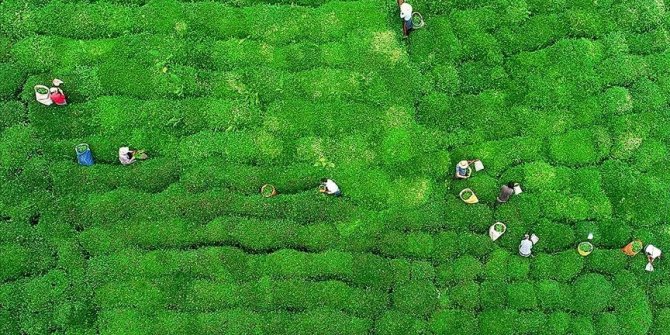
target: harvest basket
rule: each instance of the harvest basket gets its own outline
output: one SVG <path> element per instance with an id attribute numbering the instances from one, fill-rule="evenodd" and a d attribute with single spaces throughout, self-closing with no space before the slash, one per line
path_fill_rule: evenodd
<path id="1" fill-rule="evenodd" d="M 261 187 L 260 192 L 263 197 L 264 197 L 268 198 L 277 195 L 277 193 L 276 189 L 273 185 L 267 184 L 265 184 Z"/>
<path id="2" fill-rule="evenodd" d="M 419 12 L 413 12 L 412 15 L 412 19 L 413 29 L 419 29 L 424 27 L 425 26 L 425 22 L 422 16 Z"/>
<path id="3" fill-rule="evenodd" d="M 637 255 L 641 250 L 642 252 L 643 245 L 642 241 L 638 239 L 636 239 L 625 246 L 621 249 L 626 255 L 633 256 Z"/>
<path id="4" fill-rule="evenodd" d="M 463 202 L 470 204 L 474 204 L 479 202 L 479 201 L 473 190 L 466 188 L 459 193 L 459 196 Z"/>
<path id="5" fill-rule="evenodd" d="M 74 149 L 76 153 L 78 162 L 81 165 L 86 166 L 90 166 L 94 164 L 94 160 L 89 145 L 85 143 L 83 143 L 76 145 Z"/>
<path id="6" fill-rule="evenodd" d="M 577 248 L 579 254 L 584 257 L 589 255 L 594 250 L 594 246 L 589 242 L 580 242 Z"/>
<path id="7" fill-rule="evenodd" d="M 494 241 L 496 240 L 506 232 L 506 225 L 501 222 L 497 222 L 490 226 L 489 230 L 489 234 L 490 238 Z"/>
<path id="8" fill-rule="evenodd" d="M 53 102 L 52 100 L 51 100 L 48 87 L 43 85 L 35 85 L 34 88 L 35 96 L 37 101 L 42 104 L 48 106 L 54 103 Z"/>

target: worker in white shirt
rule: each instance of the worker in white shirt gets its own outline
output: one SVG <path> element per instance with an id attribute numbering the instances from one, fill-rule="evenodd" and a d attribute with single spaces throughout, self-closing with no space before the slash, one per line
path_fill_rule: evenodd
<path id="1" fill-rule="evenodd" d="M 342 194 L 338 186 L 333 180 L 324 178 L 322 179 L 321 180 L 321 184 L 320 191 L 328 195 L 341 196 Z"/>
<path id="2" fill-rule="evenodd" d="M 143 150 L 132 150 L 131 151 L 129 147 L 123 147 L 119 148 L 119 161 L 120 161 L 122 165 L 129 165 L 135 162 L 136 159 L 140 159 L 143 160 L 147 158 L 147 156 L 144 152 Z"/>
<path id="3" fill-rule="evenodd" d="M 645 253 L 647 257 L 648 261 L 648 264 L 646 268 L 647 271 L 653 271 L 653 265 L 652 265 L 655 259 L 661 256 L 661 250 L 653 245 L 649 244 L 645 249 Z"/>
<path id="4" fill-rule="evenodd" d="M 413 10 L 412 6 L 408 3 L 407 2 L 403 2 L 400 6 L 400 18 L 404 20 L 404 33 L 405 35 L 409 35 L 409 33 L 413 28 L 412 16 Z"/>
<path id="5" fill-rule="evenodd" d="M 120 148 L 119 149 L 119 161 L 120 161 L 122 165 L 129 165 L 135 162 L 134 152 L 130 150 L 129 147 L 122 147 Z"/>
<path id="6" fill-rule="evenodd" d="M 532 249 L 539 239 L 535 234 L 530 235 L 525 233 L 524 237 L 521 242 L 519 248 L 519 254 L 524 257 L 530 257 L 532 254 Z"/>

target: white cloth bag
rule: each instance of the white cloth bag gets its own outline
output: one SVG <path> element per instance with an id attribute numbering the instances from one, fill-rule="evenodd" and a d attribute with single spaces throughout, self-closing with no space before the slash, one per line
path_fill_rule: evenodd
<path id="1" fill-rule="evenodd" d="M 41 85 L 36 85 L 34 88 L 36 99 L 39 103 L 40 103 L 44 105 L 49 106 L 54 103 L 53 102 L 50 97 L 49 89 L 47 86 Z M 45 93 L 40 93 L 42 92 L 47 92 Z"/>

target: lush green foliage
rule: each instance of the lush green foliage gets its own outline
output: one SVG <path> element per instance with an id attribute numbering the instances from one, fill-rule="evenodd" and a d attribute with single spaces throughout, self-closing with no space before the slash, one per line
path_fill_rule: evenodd
<path id="1" fill-rule="evenodd" d="M 521 335 L 670 334 L 670 265 L 661 257 L 653 273 L 644 272 L 644 256 L 627 257 L 619 249 L 636 237 L 670 251 L 670 174 L 667 169 L 670 132 L 670 17 L 663 0 L 438 0 L 410 1 L 426 20 L 426 26 L 403 41 L 395 0 L 232 0 L 210 1 L 148 0 L 0 0 L 0 334 L 448 334 Z M 69 106 L 47 108 L 35 102 L 33 88 L 56 77 L 64 80 Z M 467 180 L 452 180 L 453 166 L 462 159 L 481 159 L 486 167 Z M 118 147 L 145 148 L 151 159 L 126 166 L 118 164 Z M 518 242 L 527 231 L 541 236 L 531 259 L 517 256 Z M 83 142 L 90 144 L 97 164 L 87 168 L 77 165 L 73 147 Z M 334 178 L 345 194 L 340 198 L 325 197 L 316 190 L 322 177 Z M 520 182 L 525 192 L 495 207 L 501 184 Z M 595 250 L 587 257 L 579 256 L 575 246 L 593 232 Z M 507 232 L 493 243 L 486 232 L 496 220 L 507 224 Z M 457 196 L 463 188 L 472 188 L 481 202 L 467 206 Z M 267 199 L 258 194 L 261 185 L 272 184 L 280 194 Z"/>

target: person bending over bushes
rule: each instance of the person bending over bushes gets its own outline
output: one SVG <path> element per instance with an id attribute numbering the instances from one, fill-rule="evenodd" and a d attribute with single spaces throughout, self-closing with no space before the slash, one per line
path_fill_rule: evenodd
<path id="1" fill-rule="evenodd" d="M 653 263 L 655 259 L 661 256 L 661 250 L 653 245 L 649 244 L 645 249 L 645 253 L 647 257 L 648 261 L 648 265 L 644 268 L 648 271 L 654 271 Z"/>
<path id="2" fill-rule="evenodd" d="M 55 87 L 51 87 L 49 91 L 50 93 L 49 97 L 54 104 L 59 105 L 67 105 L 67 100 L 65 95 L 63 91 L 57 86 L 53 86 Z"/>
<path id="3" fill-rule="evenodd" d="M 497 198 L 497 203 L 504 203 L 508 202 L 510 197 L 515 193 L 514 188 L 515 184 L 511 182 L 507 183 L 509 184 L 504 185 L 501 187 L 499 196 Z"/>
<path id="4" fill-rule="evenodd" d="M 535 243 L 536 244 L 539 240 L 539 238 L 534 234 L 530 235 L 525 233 L 524 237 L 521 242 L 519 248 L 519 254 L 524 257 L 528 257 L 532 256 L 532 249 Z"/>
<path id="5" fill-rule="evenodd" d="M 143 150 L 130 150 L 129 147 L 121 147 L 119 150 L 119 159 L 122 165 L 129 165 L 135 162 L 136 158 L 137 159 L 143 160 L 148 158 L 146 154 L 145 154 Z"/>
<path id="6" fill-rule="evenodd" d="M 400 18 L 403 19 L 403 30 L 404 36 L 408 36 L 410 32 L 411 32 L 413 28 L 413 24 L 412 17 L 413 10 L 412 6 L 408 3 L 403 1 L 400 5 Z"/>
<path id="7" fill-rule="evenodd" d="M 44 105 L 49 106 L 55 104 L 60 106 L 67 105 L 67 99 L 63 91 L 59 86 L 64 82 L 59 79 L 55 79 L 51 82 L 55 85 L 49 88 L 43 85 L 36 85 L 34 89 L 35 89 L 36 100 L 40 103 Z"/>
<path id="8" fill-rule="evenodd" d="M 333 195 L 337 197 L 342 196 L 342 193 L 338 186 L 333 180 L 325 178 L 323 178 L 322 180 L 321 178 L 320 192 L 324 193 L 327 195 Z"/>
<path id="9" fill-rule="evenodd" d="M 458 179 L 466 179 L 470 177 L 472 172 L 469 166 L 470 166 L 471 161 L 463 160 L 456 165 L 456 169 L 455 178 Z"/>

